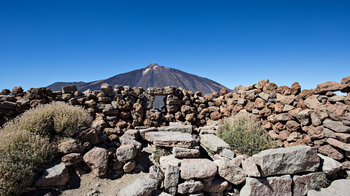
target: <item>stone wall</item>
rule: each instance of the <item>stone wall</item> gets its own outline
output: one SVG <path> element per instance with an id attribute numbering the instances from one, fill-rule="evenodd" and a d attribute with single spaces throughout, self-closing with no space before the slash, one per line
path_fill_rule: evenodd
<path id="1" fill-rule="evenodd" d="M 0 125 L 33 107 L 54 101 L 62 101 L 85 107 L 94 117 L 92 127 L 82 132 L 76 139 L 60 144 L 59 149 L 62 154 L 61 161 L 68 167 L 79 165 L 82 161 L 98 176 L 105 176 L 110 172 L 116 176 L 136 170 L 140 154 L 149 145 L 155 148 L 151 154 L 155 156 L 161 152 L 171 152 L 172 156 L 160 156 L 158 167 L 151 168 L 150 178 L 140 180 L 135 186 L 147 187 L 151 183 L 153 188 L 159 188 L 158 182 L 162 182 L 161 190 L 171 194 L 179 193 L 184 194 L 201 191 L 213 195 L 222 195 L 227 189 L 231 193 L 242 192 L 246 195 L 254 195 L 254 188 L 261 190 L 263 180 L 278 188 L 280 183 L 288 186 L 276 193 L 301 191 L 303 196 L 309 188 L 302 187 L 298 190 L 290 190 L 300 181 L 300 186 L 312 178 L 319 178 L 323 175 L 331 176 L 339 170 L 350 171 L 350 76 L 342 79 L 341 83 L 331 81 L 320 84 L 314 89 L 301 91 L 300 85 L 296 82 L 290 87 L 277 85 L 266 79 L 253 85 L 236 87 L 231 93 L 224 89 L 217 93 L 203 95 L 199 92 L 187 91 L 177 87 L 153 88 L 146 89 L 123 86 L 112 86 L 102 83 L 101 90 L 78 92 L 75 86 L 66 86 L 60 91 L 52 91 L 46 88 L 32 88 L 25 92 L 19 87 L 14 87 L 12 91 L 4 89 L 0 94 Z M 266 153 L 260 153 L 250 158 L 235 155 L 223 141 L 215 136 L 218 121 L 241 112 L 248 112 L 260 120 L 264 128 L 272 138 L 276 140 L 280 147 L 286 148 L 298 145 L 308 145 L 316 148 L 307 148 L 287 150 L 283 148 Z M 160 109 L 153 109 L 152 104 L 156 96 L 164 96 L 164 107 Z M 292 163 L 279 162 L 274 158 L 269 157 L 272 153 L 274 157 L 291 157 Z M 292 159 L 296 153 L 301 153 L 302 160 Z M 207 165 L 203 168 L 197 168 L 196 173 L 191 170 L 199 165 Z M 347 94 L 346 96 L 336 95 L 336 90 Z M 291 167 L 281 169 L 281 165 L 287 164 Z M 204 148 L 208 154 L 198 151 Z M 44 185 L 39 181 L 38 186 L 45 186 L 46 178 Z M 268 189 L 265 194 L 273 194 Z M 318 161 L 320 156 L 323 162 Z M 179 121 L 185 123 L 173 123 Z"/>
<path id="2" fill-rule="evenodd" d="M 154 88 L 144 89 L 125 86 L 117 86 L 113 87 L 107 84 L 102 84 L 101 90 L 93 91 L 78 92 L 75 86 L 64 86 L 61 91 L 52 91 L 46 88 L 32 88 L 25 92 L 19 87 L 14 87 L 12 91 L 5 89 L 0 93 L 0 126 L 8 120 L 32 107 L 54 101 L 63 101 L 71 104 L 84 106 L 98 121 L 104 128 L 117 128 L 121 131 L 139 126 L 156 127 L 167 125 L 171 122 L 180 121 L 199 127 L 205 125 L 212 120 L 216 121 L 243 111 L 251 113 L 261 121 L 263 126 L 269 133 L 271 137 L 278 140 L 281 146 L 289 146 L 297 144 L 305 144 L 313 146 L 322 146 L 321 151 L 338 160 L 343 158 L 340 152 L 331 146 L 335 146 L 341 149 L 342 144 L 350 141 L 350 137 L 346 133 L 350 132 L 350 118 L 349 114 L 350 108 L 350 77 L 344 77 L 340 83 L 331 81 L 320 84 L 314 89 L 301 91 L 300 85 L 296 82 L 290 87 L 284 86 L 278 86 L 267 79 L 260 81 L 256 84 L 247 86 L 237 86 L 231 93 L 224 89 L 217 93 L 203 95 L 199 92 L 187 91 L 176 87 Z M 155 96 L 164 96 L 164 107 L 160 110 L 152 109 L 152 104 Z M 344 96 L 335 94 L 334 91 L 340 91 L 348 94 Z"/>

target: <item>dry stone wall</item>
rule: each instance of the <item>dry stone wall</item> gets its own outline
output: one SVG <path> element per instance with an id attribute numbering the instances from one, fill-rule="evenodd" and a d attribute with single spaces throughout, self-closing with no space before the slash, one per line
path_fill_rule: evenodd
<path id="1" fill-rule="evenodd" d="M 203 95 L 199 92 L 187 91 L 177 87 L 153 88 L 146 89 L 123 86 L 112 86 L 102 83 L 101 90 L 78 92 L 75 86 L 66 86 L 60 91 L 52 91 L 46 88 L 31 88 L 26 92 L 20 87 L 2 91 L 0 97 L 0 120 L 2 124 L 29 109 L 38 105 L 56 101 L 63 101 L 73 105 L 83 106 L 95 117 L 90 128 L 82 131 L 75 139 L 66 140 L 58 145 L 58 149 L 61 154 L 61 163 L 48 169 L 40 179 L 36 182 L 35 186 L 62 186 L 69 180 L 66 167 L 80 170 L 86 166 L 98 177 L 111 176 L 115 178 L 134 171 L 145 171 L 145 166 L 141 164 L 144 160 L 143 154 L 151 154 L 152 163 L 147 176 L 139 179 L 122 190 L 118 195 L 146 195 L 157 192 L 162 195 L 256 195 L 261 193 L 267 195 L 306 195 L 308 191 L 315 189 L 327 179 L 334 179 L 350 176 L 339 172 L 350 172 L 350 76 L 342 79 L 341 83 L 327 82 L 318 85 L 315 89 L 302 91 L 299 84 L 295 83 L 290 87 L 277 85 L 266 79 L 254 85 L 236 87 L 233 91 L 222 90 L 218 93 Z M 267 132 L 283 148 L 266 150 L 250 157 L 235 154 L 229 145 L 215 135 L 218 121 L 235 114 L 247 112 L 259 119 Z M 156 96 L 164 96 L 164 108 L 154 109 L 152 104 Z M 346 96 L 335 94 L 336 90 L 347 94 Z"/>

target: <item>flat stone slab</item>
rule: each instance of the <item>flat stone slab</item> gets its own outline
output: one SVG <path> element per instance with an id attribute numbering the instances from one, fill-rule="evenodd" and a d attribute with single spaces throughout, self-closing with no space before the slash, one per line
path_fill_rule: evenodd
<path id="1" fill-rule="evenodd" d="M 312 190 L 308 191 L 308 196 L 348 196 L 350 192 L 350 180 L 348 179 L 340 179 L 342 180 L 337 180 L 332 182 L 332 183 L 329 187 L 325 188 L 321 188 L 321 190 L 319 191 Z"/>
<path id="2" fill-rule="evenodd" d="M 155 146 L 172 147 L 192 148 L 194 146 L 195 142 L 195 141 L 192 137 L 192 135 L 188 133 L 174 132 L 158 131 L 160 132 L 147 132 L 145 135 L 146 140 L 153 143 Z"/>
<path id="3" fill-rule="evenodd" d="M 181 161 L 180 172 L 181 178 L 186 179 L 184 180 L 193 179 L 202 179 L 211 177 L 216 175 L 217 171 L 217 167 L 215 163 L 212 161 L 208 159 L 184 159 Z"/>
<path id="4" fill-rule="evenodd" d="M 326 127 L 339 133 L 343 133 L 350 132 L 350 127 L 348 126 L 342 125 L 344 124 L 340 121 L 333 121 L 329 119 L 325 119 L 327 120 L 324 120 L 323 125 Z"/>
<path id="5" fill-rule="evenodd" d="M 213 153 L 217 153 L 224 149 L 229 149 L 230 147 L 226 142 L 217 136 L 212 134 L 202 134 L 204 135 L 200 135 L 200 140 L 201 146 L 205 148 L 205 149 L 210 151 Z"/>
<path id="6" fill-rule="evenodd" d="M 138 178 L 132 183 L 122 189 L 117 195 L 118 196 L 139 196 L 150 195 L 152 191 L 156 190 L 157 189 L 158 181 L 155 179 L 148 178 L 144 177 L 139 177 L 141 178 Z"/>
<path id="7" fill-rule="evenodd" d="M 192 125 L 186 125 L 178 122 L 174 123 L 175 122 L 171 123 L 170 124 L 169 126 L 159 127 L 158 129 L 159 131 L 163 131 L 178 132 L 187 133 L 191 134 L 192 132 Z"/>
<path id="8" fill-rule="evenodd" d="M 320 164 L 320 159 L 317 155 L 317 149 L 309 147 L 310 146 L 300 145 L 301 146 L 296 146 L 285 148 L 281 148 L 265 150 L 257 154 L 253 155 L 254 160 L 257 165 L 261 168 L 261 174 L 263 177 L 275 175 L 290 174 L 295 174 L 303 172 L 309 172 L 316 171 Z"/>
<path id="9" fill-rule="evenodd" d="M 252 178 L 248 177 L 246 180 L 246 185 L 242 188 L 240 192 L 240 196 L 255 196 L 259 195 L 278 196 L 284 195 L 282 196 L 292 196 L 292 179 L 289 175 L 286 175 L 278 177 L 258 178 Z"/>
<path id="10" fill-rule="evenodd" d="M 69 176 L 68 169 L 64 163 L 61 163 L 46 169 L 43 175 L 36 181 L 35 186 L 41 187 L 56 186 L 61 186 L 65 185 L 68 180 L 69 180 Z"/>

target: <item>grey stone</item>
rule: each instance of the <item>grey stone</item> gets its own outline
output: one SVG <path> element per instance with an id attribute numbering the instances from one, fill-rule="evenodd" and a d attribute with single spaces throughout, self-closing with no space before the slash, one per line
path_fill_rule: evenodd
<path id="1" fill-rule="evenodd" d="M 325 188 L 323 188 L 319 191 L 313 190 L 308 191 L 307 195 L 310 196 L 331 196 L 329 195 L 336 196 L 348 196 L 350 192 L 350 180 L 348 179 L 340 179 L 342 180 L 337 180 L 332 182 L 332 183 L 329 187 Z"/>
<path id="2" fill-rule="evenodd" d="M 160 157 L 159 161 L 160 165 L 162 171 L 165 172 L 165 171 L 169 164 L 170 165 L 171 165 L 175 167 L 179 167 L 181 163 L 181 160 L 174 157 L 176 156 L 173 155 L 167 155 L 169 156 L 164 156 Z"/>
<path id="3" fill-rule="evenodd" d="M 203 183 L 200 181 L 188 180 L 190 181 L 186 181 L 178 185 L 178 193 L 183 194 L 193 193 L 199 191 L 201 191 L 204 187 Z"/>
<path id="4" fill-rule="evenodd" d="M 240 196 L 254 196 L 258 195 L 279 196 L 292 196 L 292 180 L 290 176 L 289 175 L 286 175 L 278 177 L 258 178 L 252 178 L 248 177 L 246 180 L 246 183 L 240 192 Z"/>
<path id="5" fill-rule="evenodd" d="M 131 144 L 126 144 L 121 146 L 117 149 L 116 154 L 118 160 L 124 162 L 128 161 L 134 158 L 137 154 L 137 149 Z"/>
<path id="6" fill-rule="evenodd" d="M 192 132 L 192 125 L 185 125 L 180 123 L 174 124 L 176 123 L 172 123 L 170 126 L 166 126 L 158 128 L 159 131 L 167 131 L 176 132 L 187 133 L 191 134 Z"/>
<path id="7" fill-rule="evenodd" d="M 293 190 L 293 194 L 296 196 L 302 196 L 306 195 L 309 190 L 312 190 L 318 188 L 319 185 L 323 183 L 325 183 L 326 177 L 325 173 L 321 172 L 315 172 L 317 173 L 313 173 L 302 175 L 294 175 L 293 178 L 293 184 L 294 182 Z"/>
<path id="8" fill-rule="evenodd" d="M 261 175 L 257 166 L 254 160 L 254 158 L 250 157 L 248 158 L 247 159 L 242 161 L 242 167 L 244 171 L 247 175 L 247 176 L 252 177 L 261 177 Z"/>
<path id="9" fill-rule="evenodd" d="M 318 155 L 321 159 L 322 166 L 322 170 L 325 174 L 330 175 L 334 174 L 340 170 L 342 166 L 342 164 L 335 160 L 329 157 L 325 156 L 321 154 L 318 154 Z"/>
<path id="10" fill-rule="evenodd" d="M 237 166 L 233 161 L 227 160 L 214 160 L 215 164 L 218 166 L 218 170 L 219 176 L 220 176 L 231 183 L 235 185 L 237 185 L 241 184 L 245 181 L 246 177 L 245 178 L 246 174 L 245 175 L 244 170 Z"/>
<path id="11" fill-rule="evenodd" d="M 147 140 L 154 143 L 153 144 L 157 146 L 170 147 L 177 147 L 190 148 L 194 146 L 195 142 L 195 141 L 192 137 L 192 135 L 188 133 L 174 132 L 169 132 L 161 131 L 163 132 L 158 131 L 160 132 L 147 132 L 145 135 L 146 140 Z"/>
<path id="12" fill-rule="evenodd" d="M 264 177 L 274 175 L 291 174 L 295 174 L 303 172 L 309 172 L 316 171 L 320 163 L 320 159 L 317 155 L 317 150 L 308 146 L 300 145 L 301 146 L 296 146 L 285 148 L 281 148 L 265 150 L 257 154 L 253 155 L 256 164 L 260 167 L 261 171 L 261 175 Z"/>
<path id="13" fill-rule="evenodd" d="M 179 173 L 180 171 L 178 167 L 168 164 L 166 167 L 164 175 L 164 179 L 163 184 L 164 182 L 164 187 L 165 191 L 166 191 L 172 195 L 175 195 L 176 193 L 179 180 Z"/>
<path id="14" fill-rule="evenodd" d="M 145 177 L 142 177 L 138 178 L 132 183 L 120 190 L 120 192 L 116 195 L 119 196 L 147 196 L 151 194 L 152 192 L 152 191 L 156 190 L 158 185 L 158 181 L 155 179 Z"/>
<path id="15" fill-rule="evenodd" d="M 52 166 L 54 167 L 47 168 L 42 176 L 36 181 L 35 186 L 41 187 L 56 186 L 62 186 L 66 184 L 69 179 L 69 176 L 68 169 L 64 163 L 59 163 L 59 164 Z"/>
<path id="16" fill-rule="evenodd" d="M 215 135 L 211 134 L 203 134 L 205 135 L 200 135 L 200 140 L 201 146 L 207 150 L 209 154 L 213 154 L 218 153 L 222 150 L 225 149 L 229 149 L 230 147 L 227 143 L 220 138 Z"/>
<path id="17" fill-rule="evenodd" d="M 200 155 L 200 151 L 197 149 L 192 149 L 176 147 L 173 147 L 173 152 L 172 150 L 173 155 L 177 158 L 184 158 L 199 157 Z"/>
<path id="18" fill-rule="evenodd" d="M 207 159 L 185 159 L 181 161 L 180 171 L 181 177 L 181 178 L 185 179 L 185 180 L 194 178 L 201 179 L 210 177 L 216 175 L 217 171 L 217 167 L 214 162 L 211 161 Z"/>
<path id="19" fill-rule="evenodd" d="M 334 131 L 341 133 L 350 132 L 350 127 L 348 126 L 342 125 L 344 124 L 340 121 L 333 121 L 329 119 L 327 119 L 323 121 L 323 125 L 328 128 Z"/>

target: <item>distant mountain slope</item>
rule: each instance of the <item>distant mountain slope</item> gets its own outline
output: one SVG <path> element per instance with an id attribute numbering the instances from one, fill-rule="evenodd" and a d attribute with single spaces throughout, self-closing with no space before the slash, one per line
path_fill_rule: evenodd
<path id="1" fill-rule="evenodd" d="M 160 66 L 155 63 L 153 63 L 148 66 L 144 68 L 121 74 L 119 74 L 107 79 L 84 83 L 85 82 L 57 82 L 52 84 L 47 87 L 53 90 L 61 90 L 62 86 L 71 85 L 76 85 L 79 91 L 84 91 L 88 89 L 95 90 L 99 90 L 102 83 L 107 83 L 113 86 L 116 85 L 127 85 L 133 87 L 142 87 L 146 89 L 150 87 L 178 86 L 188 90 L 196 91 L 200 91 L 204 94 L 211 93 L 216 91 L 218 92 L 222 88 L 227 88 L 222 85 L 216 82 L 206 78 L 201 77 L 181 71 L 176 69 Z"/>

